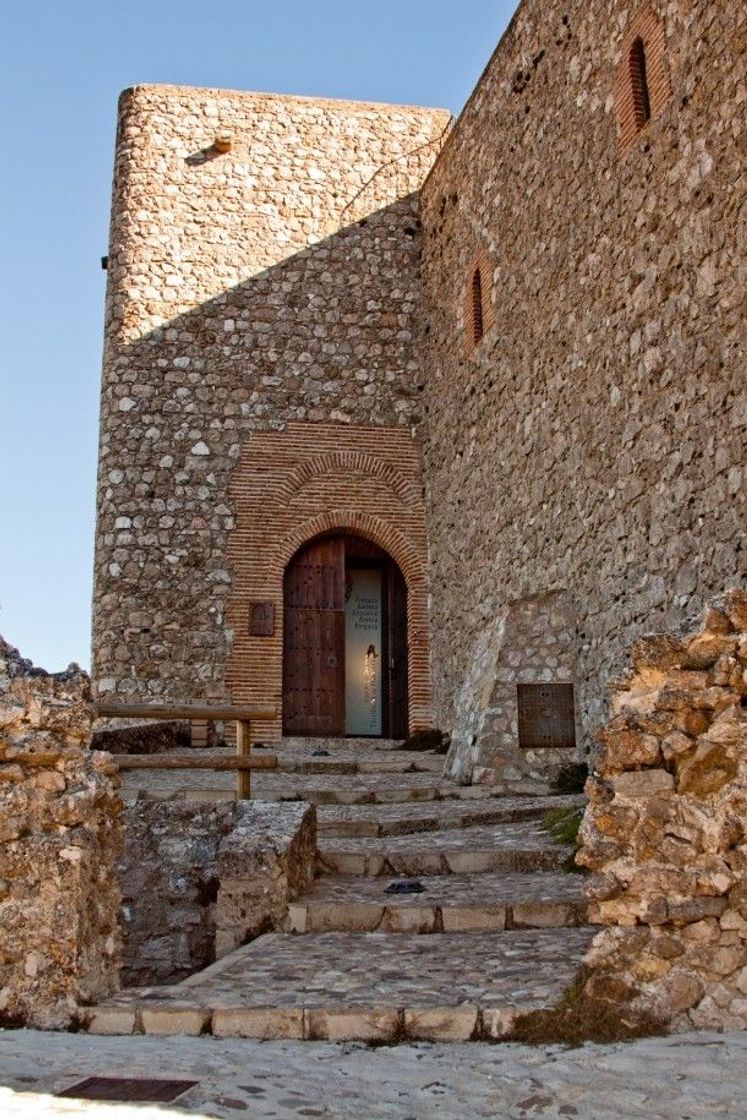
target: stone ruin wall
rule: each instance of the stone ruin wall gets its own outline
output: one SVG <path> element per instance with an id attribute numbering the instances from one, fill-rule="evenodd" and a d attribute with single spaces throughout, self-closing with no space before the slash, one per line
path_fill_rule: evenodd
<path id="1" fill-rule="evenodd" d="M 598 934 L 587 957 L 586 995 L 599 1002 L 618 1005 L 626 1015 L 643 1012 L 676 1029 L 744 1029 L 747 1019 L 747 591 L 732 591 L 710 605 L 702 629 L 685 636 L 658 635 L 641 639 L 634 648 L 633 666 L 612 695 L 612 719 L 599 734 L 600 747 L 586 790 L 590 799 L 581 830 L 582 846 L 577 862 L 593 871 L 587 883 L 591 921 L 610 927 Z"/>
<path id="2" fill-rule="evenodd" d="M 121 100 L 114 185 L 102 395 L 94 611 L 94 676 L 99 694 L 177 699 L 226 699 L 225 667 L 233 636 L 226 609 L 234 576 L 228 548 L 237 518 L 229 489 L 234 468 L 254 431 L 283 429 L 289 421 L 311 426 L 410 429 L 420 418 L 423 375 L 416 347 L 420 243 L 417 190 L 437 153 L 450 116 L 443 111 L 163 86 L 140 86 L 125 92 Z M 219 153 L 213 142 L 222 133 L 230 133 L 231 150 Z"/>
<path id="3" fill-rule="evenodd" d="M 121 803 L 117 794 L 119 778 L 108 754 L 88 750 L 92 719 L 89 678 L 74 666 L 64 673 L 49 675 L 22 658 L 0 638 L 0 1023 L 31 1025 L 44 1028 L 64 1028 L 78 1023 L 82 1006 L 110 995 L 117 988 L 122 945 L 119 925 L 121 898 L 115 868 L 121 845 Z"/>
<path id="4" fill-rule="evenodd" d="M 124 849 L 118 866 L 123 895 L 123 925 L 124 947 L 122 982 L 125 986 L 176 983 L 262 933 L 287 926 L 289 903 L 310 885 L 316 871 L 316 820 L 314 808 L 305 803 L 236 802 L 206 803 L 180 799 L 163 803 L 140 795 L 126 804 Z"/>
<path id="5" fill-rule="evenodd" d="M 440 726 L 458 728 L 480 717 L 475 704 L 456 710 L 471 666 L 510 605 L 556 589 L 569 589 L 578 615 L 578 709 L 581 729 L 587 733 L 604 719 L 605 685 L 640 632 L 678 626 L 700 602 L 743 579 L 745 507 L 745 251 L 747 247 L 744 146 L 747 9 L 728 0 L 657 0 L 643 14 L 626 0 L 524 1 L 440 155 L 422 191 L 425 291 L 428 308 L 425 463 L 430 540 L 434 685 Z M 626 153 L 620 150 L 615 93 L 624 36 L 643 17 L 661 23 L 671 95 Z M 486 335 L 472 350 L 465 320 L 470 268 L 479 253 L 490 287 Z"/>

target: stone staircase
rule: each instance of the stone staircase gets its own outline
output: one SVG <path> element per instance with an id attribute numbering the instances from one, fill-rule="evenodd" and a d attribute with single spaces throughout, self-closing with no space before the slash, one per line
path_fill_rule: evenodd
<path id="1" fill-rule="evenodd" d="M 88 1029 L 95 1033 L 210 1034 L 235 1037 L 397 1041 L 402 1039 L 459 1040 L 508 1037 L 518 1015 L 552 1007 L 572 982 L 591 938 L 578 876 L 563 871 L 569 853 L 542 830 L 541 819 L 550 807 L 580 805 L 581 797 L 550 797 L 528 787 L 525 796 L 505 796 L 493 787 L 459 787 L 441 779 L 443 757 L 427 752 L 405 752 L 387 741 L 333 742 L 285 741 L 279 749 L 281 772 L 257 774 L 253 795 L 264 800 L 301 797 L 318 805 L 318 877 L 307 893 L 290 904 L 287 932 L 267 933 L 177 985 L 123 991 L 107 1005 L 92 1009 Z M 201 787 L 185 791 L 183 774 L 177 786 L 169 772 L 158 773 L 159 789 L 152 789 L 152 772 L 147 776 L 153 797 L 230 795 L 231 776 L 194 774 Z M 137 789 L 137 771 L 126 782 Z"/>

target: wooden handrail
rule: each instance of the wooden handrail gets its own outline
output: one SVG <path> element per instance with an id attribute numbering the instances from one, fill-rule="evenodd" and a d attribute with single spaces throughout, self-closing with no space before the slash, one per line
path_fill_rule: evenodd
<path id="1" fill-rule="evenodd" d="M 228 755 L 214 755 L 205 757 L 200 750 L 159 754 L 113 754 L 113 759 L 120 770 L 149 769 L 208 769 L 218 771 L 235 770 L 241 772 L 256 770 L 272 770 L 277 768 L 277 755 L 248 756 Z"/>
<path id="2" fill-rule="evenodd" d="M 180 704 L 160 705 L 141 703 L 112 703 L 101 701 L 95 703 L 95 711 L 99 718 L 148 718 L 158 720 L 207 719 L 240 721 L 269 720 L 276 718 L 277 710 L 275 706 L 247 707 L 235 705 Z"/>
<path id="3" fill-rule="evenodd" d="M 120 769 L 194 769 L 235 770 L 237 799 L 251 798 L 251 770 L 256 769 L 276 769 L 277 757 L 273 755 L 251 756 L 251 720 L 271 720 L 277 717 L 277 710 L 274 706 L 256 707 L 243 707 L 235 705 L 179 704 L 170 705 L 139 703 L 117 703 L 97 702 L 94 707 L 99 718 L 134 718 L 161 720 L 202 719 L 236 721 L 236 756 L 202 755 L 200 751 L 143 755 L 112 755 Z"/>

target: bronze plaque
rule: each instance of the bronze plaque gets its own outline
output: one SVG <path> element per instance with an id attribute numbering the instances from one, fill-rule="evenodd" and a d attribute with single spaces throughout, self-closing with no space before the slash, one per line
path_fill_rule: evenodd
<path id="1" fill-rule="evenodd" d="M 252 602 L 250 605 L 250 621 L 249 630 L 250 636 L 273 636 L 275 632 L 275 610 L 273 602 Z"/>
<path id="2" fill-rule="evenodd" d="M 572 684 L 539 683 L 539 684 L 517 684 L 519 747 L 527 749 L 549 748 L 560 749 L 572 748 L 576 745 L 574 703 L 574 690 Z"/>

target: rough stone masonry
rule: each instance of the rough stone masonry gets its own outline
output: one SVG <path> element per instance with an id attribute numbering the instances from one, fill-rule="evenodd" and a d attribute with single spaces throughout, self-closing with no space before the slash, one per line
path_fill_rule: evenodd
<path id="1" fill-rule="evenodd" d="M 731 1 L 524 0 L 455 125 L 439 110 L 157 86 L 126 90 L 120 103 L 110 245 L 100 450 L 94 629 L 95 681 L 100 695 L 282 702 L 283 568 L 291 551 L 322 530 L 351 528 L 409 561 L 408 592 L 418 620 L 408 628 L 409 669 L 418 691 L 409 726 L 456 730 L 451 769 L 466 781 L 478 770 L 499 780 L 547 779 L 563 760 L 506 746 L 516 724 L 515 684 L 560 681 L 575 684 L 579 746 L 604 718 L 605 685 L 643 629 L 677 627 L 707 598 L 743 581 L 745 402 L 745 103 L 747 11 Z M 500 619 L 526 617 L 547 597 L 565 601 L 566 631 L 532 636 L 533 662 L 500 646 Z M 275 637 L 250 635 L 248 610 L 256 596 L 275 610 Z M 492 695 L 475 680 L 474 663 L 507 677 Z M 641 101 L 640 50 L 647 56 L 648 99 Z M 257 733 L 270 741 L 280 735 L 281 717 Z"/>
<path id="2" fill-rule="evenodd" d="M 633 668 L 619 684 L 612 701 L 613 718 L 599 734 L 600 748 L 587 789 L 590 801 L 582 827 L 578 862 L 593 871 L 588 886 L 591 921 L 611 927 L 598 934 L 586 962 L 591 971 L 587 995 L 652 1013 L 676 1028 L 747 1028 L 747 634 L 747 592 L 732 591 L 709 606 L 701 629 L 683 636 L 659 635 L 641 639 L 634 648 Z"/>
<path id="3" fill-rule="evenodd" d="M 121 898 L 116 868 L 122 836 L 117 770 L 108 754 L 88 750 L 93 716 L 89 678 L 75 666 L 63 673 L 50 675 L 34 667 L 0 638 L 0 1022 L 21 1022 L 45 1028 L 64 1028 L 76 1022 L 80 1006 L 109 996 L 118 986 L 122 944 L 120 928 Z"/>

